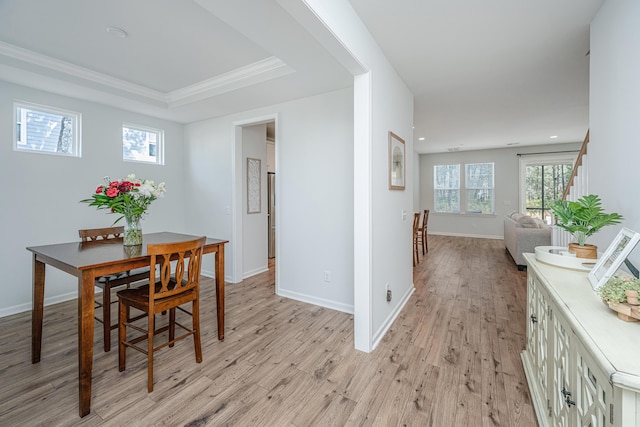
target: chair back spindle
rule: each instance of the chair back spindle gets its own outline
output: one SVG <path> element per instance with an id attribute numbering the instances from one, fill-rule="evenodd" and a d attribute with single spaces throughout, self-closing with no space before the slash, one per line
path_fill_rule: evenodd
<path id="1" fill-rule="evenodd" d="M 162 244 L 157 245 L 151 244 L 148 245 L 148 253 L 151 257 L 151 265 L 159 265 L 159 277 L 156 279 L 156 271 L 151 271 L 150 279 L 150 283 L 157 283 L 156 287 L 152 292 L 154 300 L 165 298 L 196 288 L 199 284 L 199 276 L 201 268 L 202 248 L 205 239 L 201 239 L 199 247 L 189 248 L 188 244 L 193 242 L 183 242 L 186 244 L 174 246 L 175 244 L 166 245 Z M 172 272 L 172 258 L 176 262 Z"/>
<path id="2" fill-rule="evenodd" d="M 93 229 L 79 229 L 79 236 L 83 242 L 94 241 L 99 241 L 122 238 L 124 233 L 124 229 L 123 225 L 118 227 L 97 228 Z"/>

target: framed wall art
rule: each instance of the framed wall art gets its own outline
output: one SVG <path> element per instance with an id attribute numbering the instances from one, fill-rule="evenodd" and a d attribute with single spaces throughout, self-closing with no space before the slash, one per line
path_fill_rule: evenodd
<path id="1" fill-rule="evenodd" d="M 405 141 L 397 135 L 390 131 L 389 132 L 389 190 L 404 190 L 405 188 L 406 171 L 405 162 L 406 158 L 405 153 Z"/>
<path id="2" fill-rule="evenodd" d="M 260 213 L 261 211 L 261 159 L 247 158 L 247 214 Z"/>
<path id="3" fill-rule="evenodd" d="M 596 289 L 608 281 L 618 270 L 625 261 L 640 239 L 640 234 L 627 228 L 623 228 L 616 237 L 607 249 L 603 256 L 599 259 L 588 275 L 589 280 L 593 288 Z M 633 274 L 637 276 L 637 271 Z"/>

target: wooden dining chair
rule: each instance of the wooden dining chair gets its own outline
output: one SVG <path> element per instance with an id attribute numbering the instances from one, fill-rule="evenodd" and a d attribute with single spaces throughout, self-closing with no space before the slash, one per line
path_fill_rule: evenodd
<path id="1" fill-rule="evenodd" d="M 427 231 L 427 226 L 429 215 L 429 210 L 425 209 L 422 216 L 422 221 L 419 227 L 418 234 L 418 239 L 419 243 L 422 247 L 422 252 L 424 256 L 428 252 Z"/>
<path id="2" fill-rule="evenodd" d="M 412 246 L 413 244 L 413 266 L 415 267 L 419 262 L 419 244 L 418 237 L 420 233 L 419 225 L 420 223 L 420 212 L 414 212 L 413 231 L 412 235 L 413 239 Z"/>
<path id="3" fill-rule="evenodd" d="M 143 268 L 134 270 L 102 276 L 95 278 L 95 286 L 102 290 L 102 297 L 101 301 L 96 300 L 95 305 L 97 309 L 101 309 L 101 317 L 94 316 L 97 321 L 103 324 L 103 330 L 104 352 L 110 351 L 111 339 L 111 330 L 118 328 L 117 323 L 111 325 L 111 289 L 118 287 L 125 286 L 129 287 L 133 283 L 149 278 L 149 268 Z M 124 226 L 114 227 L 88 229 L 79 229 L 79 236 L 83 242 L 110 243 L 122 242 L 122 238 L 124 231 Z"/>
<path id="4" fill-rule="evenodd" d="M 172 347 L 176 341 L 193 336 L 197 364 L 202 362 L 202 356 L 199 319 L 199 285 L 203 247 L 206 241 L 206 236 L 195 240 L 166 244 L 149 244 L 146 251 L 150 257 L 150 285 L 122 290 L 117 293 L 119 300 L 119 371 L 124 371 L 126 367 L 126 348 L 132 348 L 147 355 L 148 373 L 148 392 L 153 392 L 153 360 L 155 352 L 166 346 Z M 132 307 L 146 313 L 148 321 L 147 329 L 135 325 L 133 321 L 128 320 L 127 310 Z M 190 328 L 176 321 L 176 309 L 192 316 L 192 327 Z M 169 311 L 169 324 L 156 329 L 155 315 L 164 311 Z M 153 339 L 156 335 L 168 331 L 168 341 L 156 346 Z M 127 327 L 143 334 L 127 338 Z M 179 326 L 185 333 L 175 338 L 175 326 Z M 179 307 L 191 301 L 191 312 Z M 136 345 L 143 340 L 147 341 L 146 349 Z M 155 265 L 159 263 L 159 274 L 156 273 Z"/>

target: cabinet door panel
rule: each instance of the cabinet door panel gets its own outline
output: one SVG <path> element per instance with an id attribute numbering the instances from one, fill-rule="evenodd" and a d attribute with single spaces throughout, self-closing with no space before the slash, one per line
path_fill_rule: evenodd
<path id="1" fill-rule="evenodd" d="M 551 388 L 549 397 L 552 411 L 552 417 L 555 421 L 555 426 L 567 426 L 574 425 L 571 421 L 573 403 L 575 400 L 575 391 L 570 388 L 574 384 L 571 380 L 571 373 L 573 362 L 571 347 L 571 341 L 572 332 L 564 320 L 552 306 L 550 320 L 552 331 L 552 345 L 550 358 L 550 378 Z"/>
<path id="2" fill-rule="evenodd" d="M 610 421 L 610 405 L 613 401 L 613 391 L 612 386 L 607 375 L 600 370 L 584 347 L 576 340 L 575 344 L 576 350 L 576 407 L 579 426 L 607 427 L 613 425 Z"/>
<path id="3" fill-rule="evenodd" d="M 536 380 L 538 389 L 544 392 L 547 390 L 547 311 L 548 309 L 547 298 L 538 282 L 536 275 L 528 275 L 528 318 L 527 327 L 528 349 L 530 351 L 533 367 L 537 373 Z"/>

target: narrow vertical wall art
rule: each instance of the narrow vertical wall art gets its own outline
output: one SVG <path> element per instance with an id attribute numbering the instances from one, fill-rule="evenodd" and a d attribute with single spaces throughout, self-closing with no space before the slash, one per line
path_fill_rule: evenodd
<path id="1" fill-rule="evenodd" d="M 389 132 L 389 189 L 394 190 L 405 190 L 405 177 L 406 173 L 405 168 L 405 141 L 397 135 L 390 131 Z"/>
<path id="2" fill-rule="evenodd" d="M 247 213 L 249 214 L 261 212 L 261 160 L 259 159 L 247 158 Z"/>

